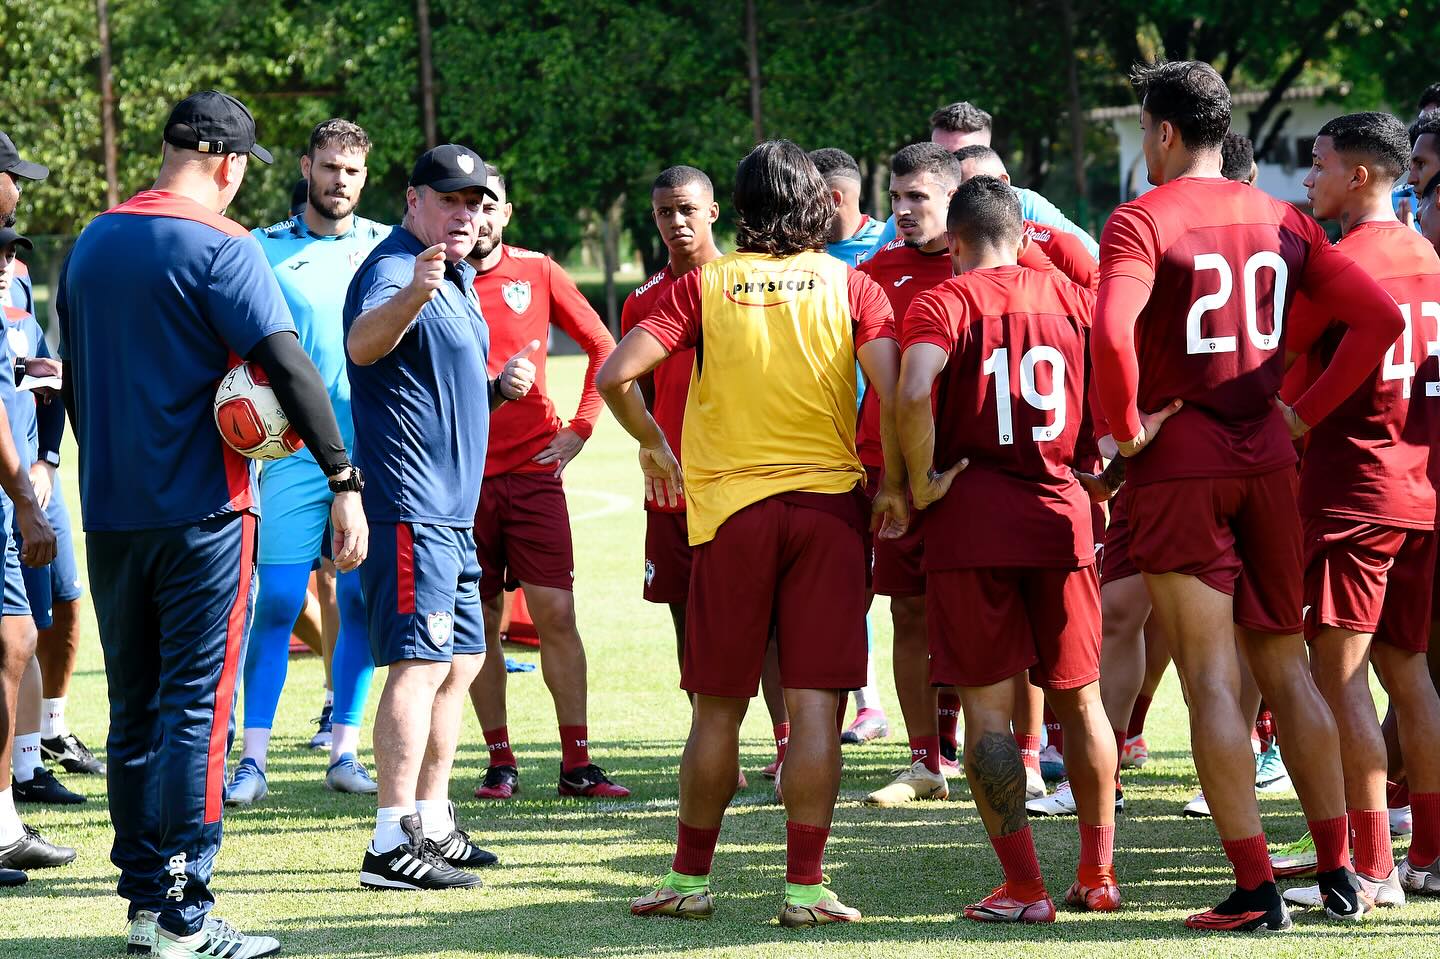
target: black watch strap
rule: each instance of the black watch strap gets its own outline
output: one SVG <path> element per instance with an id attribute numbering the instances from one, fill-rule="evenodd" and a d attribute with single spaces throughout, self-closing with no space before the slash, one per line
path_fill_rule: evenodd
<path id="1" fill-rule="evenodd" d="M 352 492 L 361 492 L 364 487 L 364 478 L 359 468 L 351 465 L 348 477 L 341 479 L 334 476 L 328 478 L 328 485 L 331 493 Z"/>

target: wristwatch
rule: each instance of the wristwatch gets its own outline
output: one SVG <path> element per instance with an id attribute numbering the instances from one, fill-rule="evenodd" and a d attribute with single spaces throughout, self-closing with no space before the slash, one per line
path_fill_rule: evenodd
<path id="1" fill-rule="evenodd" d="M 42 454 L 42 460 L 53 467 L 58 468 L 60 464 L 60 453 L 57 451 L 47 451 Z"/>
<path id="2" fill-rule="evenodd" d="M 328 478 L 328 485 L 331 492 L 336 494 L 344 492 L 361 492 L 364 487 L 364 478 L 359 468 L 351 465 L 349 477 L 342 479 L 333 476 Z"/>

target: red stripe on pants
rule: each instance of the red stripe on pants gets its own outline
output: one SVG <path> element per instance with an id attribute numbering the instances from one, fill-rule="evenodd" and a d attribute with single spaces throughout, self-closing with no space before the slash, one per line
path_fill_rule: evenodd
<path id="1" fill-rule="evenodd" d="M 412 615 L 415 611 L 415 589 L 414 574 L 413 533 L 408 523 L 396 523 L 397 585 L 397 613 L 403 615 Z"/>
<path id="2" fill-rule="evenodd" d="M 208 750 L 206 777 L 205 824 L 220 822 L 223 796 L 225 754 L 246 623 L 246 617 L 254 573 L 255 536 L 257 523 L 256 516 L 247 513 L 241 516 L 241 552 L 236 597 L 227 617 L 225 652 L 216 694 Z"/>

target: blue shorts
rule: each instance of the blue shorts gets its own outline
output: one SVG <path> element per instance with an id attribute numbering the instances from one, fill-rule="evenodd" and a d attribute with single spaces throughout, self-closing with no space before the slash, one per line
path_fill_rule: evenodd
<path id="1" fill-rule="evenodd" d="M 0 613 L 6 616 L 31 616 L 32 612 L 25 586 L 20 557 L 19 539 L 14 526 L 14 504 L 7 495 L 0 494 L 0 505 L 3 509 L 3 531 L 5 536 L 3 602 Z"/>
<path id="2" fill-rule="evenodd" d="M 479 654 L 486 651 L 484 625 L 479 593 L 480 570 L 471 529 L 411 523 L 373 523 L 370 528 L 370 551 L 359 572 L 366 605 L 371 646 L 377 667 L 405 660 L 450 661 L 454 655 Z"/>
<path id="3" fill-rule="evenodd" d="M 46 629 L 53 625 L 53 607 L 55 602 L 75 602 L 82 594 L 82 586 L 75 558 L 73 534 L 68 510 L 57 484 L 46 508 L 46 515 L 56 535 L 56 555 L 51 564 L 40 569 L 21 565 L 20 570 L 30 611 L 38 629 Z M 17 532 L 15 539 L 18 547 L 22 545 Z"/>
<path id="4" fill-rule="evenodd" d="M 333 497 L 326 478 L 315 462 L 295 456 L 268 463 L 261 469 L 259 484 L 260 500 L 259 563 L 264 564 L 292 564 L 313 562 L 321 555 Z"/>

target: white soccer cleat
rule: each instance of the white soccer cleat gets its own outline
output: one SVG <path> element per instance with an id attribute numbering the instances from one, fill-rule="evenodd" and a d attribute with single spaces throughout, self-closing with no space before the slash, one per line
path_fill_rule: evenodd
<path id="1" fill-rule="evenodd" d="M 1397 871 L 1400 884 L 1404 889 L 1421 895 L 1432 896 L 1440 896 L 1440 858 L 1424 867 L 1417 867 L 1411 864 L 1407 856 L 1402 859 Z"/>
<path id="2" fill-rule="evenodd" d="M 1029 800 L 1026 804 L 1027 813 L 1040 816 L 1069 816 L 1076 815 L 1078 809 L 1068 780 L 1061 783 L 1052 794 Z"/>
<path id="3" fill-rule="evenodd" d="M 1038 769 L 1026 767 L 1026 800 L 1040 799 L 1047 795 L 1047 788 L 1043 777 Z"/>
<path id="4" fill-rule="evenodd" d="M 922 759 L 900 771 L 891 783 L 869 794 L 865 800 L 865 804 L 882 807 L 892 807 L 923 799 L 944 800 L 948 798 L 949 788 L 945 777 L 926 768 Z"/>
<path id="5" fill-rule="evenodd" d="M 1396 837 L 1410 835 L 1413 830 L 1413 822 L 1411 806 L 1407 805 L 1402 807 L 1388 809 L 1389 824 L 1391 836 Z"/>
<path id="6" fill-rule="evenodd" d="M 1182 808 L 1182 816 L 1197 818 L 1211 818 L 1211 812 L 1202 790 Z"/>
<path id="7" fill-rule="evenodd" d="M 138 910 L 128 924 L 126 952 L 132 955 L 151 955 L 155 950 L 157 939 L 156 913 L 145 910 Z"/>
<path id="8" fill-rule="evenodd" d="M 213 917 L 207 918 L 202 931 L 190 937 L 178 937 L 157 926 L 156 946 L 152 954 L 162 959 L 257 959 L 279 953 L 279 941 L 271 937 L 244 935 L 224 921 Z"/>
<path id="9" fill-rule="evenodd" d="M 1370 900 L 1375 907 L 1392 908 L 1405 905 L 1405 896 L 1398 869 L 1393 868 L 1385 879 L 1375 880 L 1361 873 L 1356 873 L 1362 895 Z M 1283 899 L 1289 904 L 1306 908 L 1322 908 L 1323 902 L 1319 884 L 1310 886 L 1287 889 L 1283 893 Z"/>

